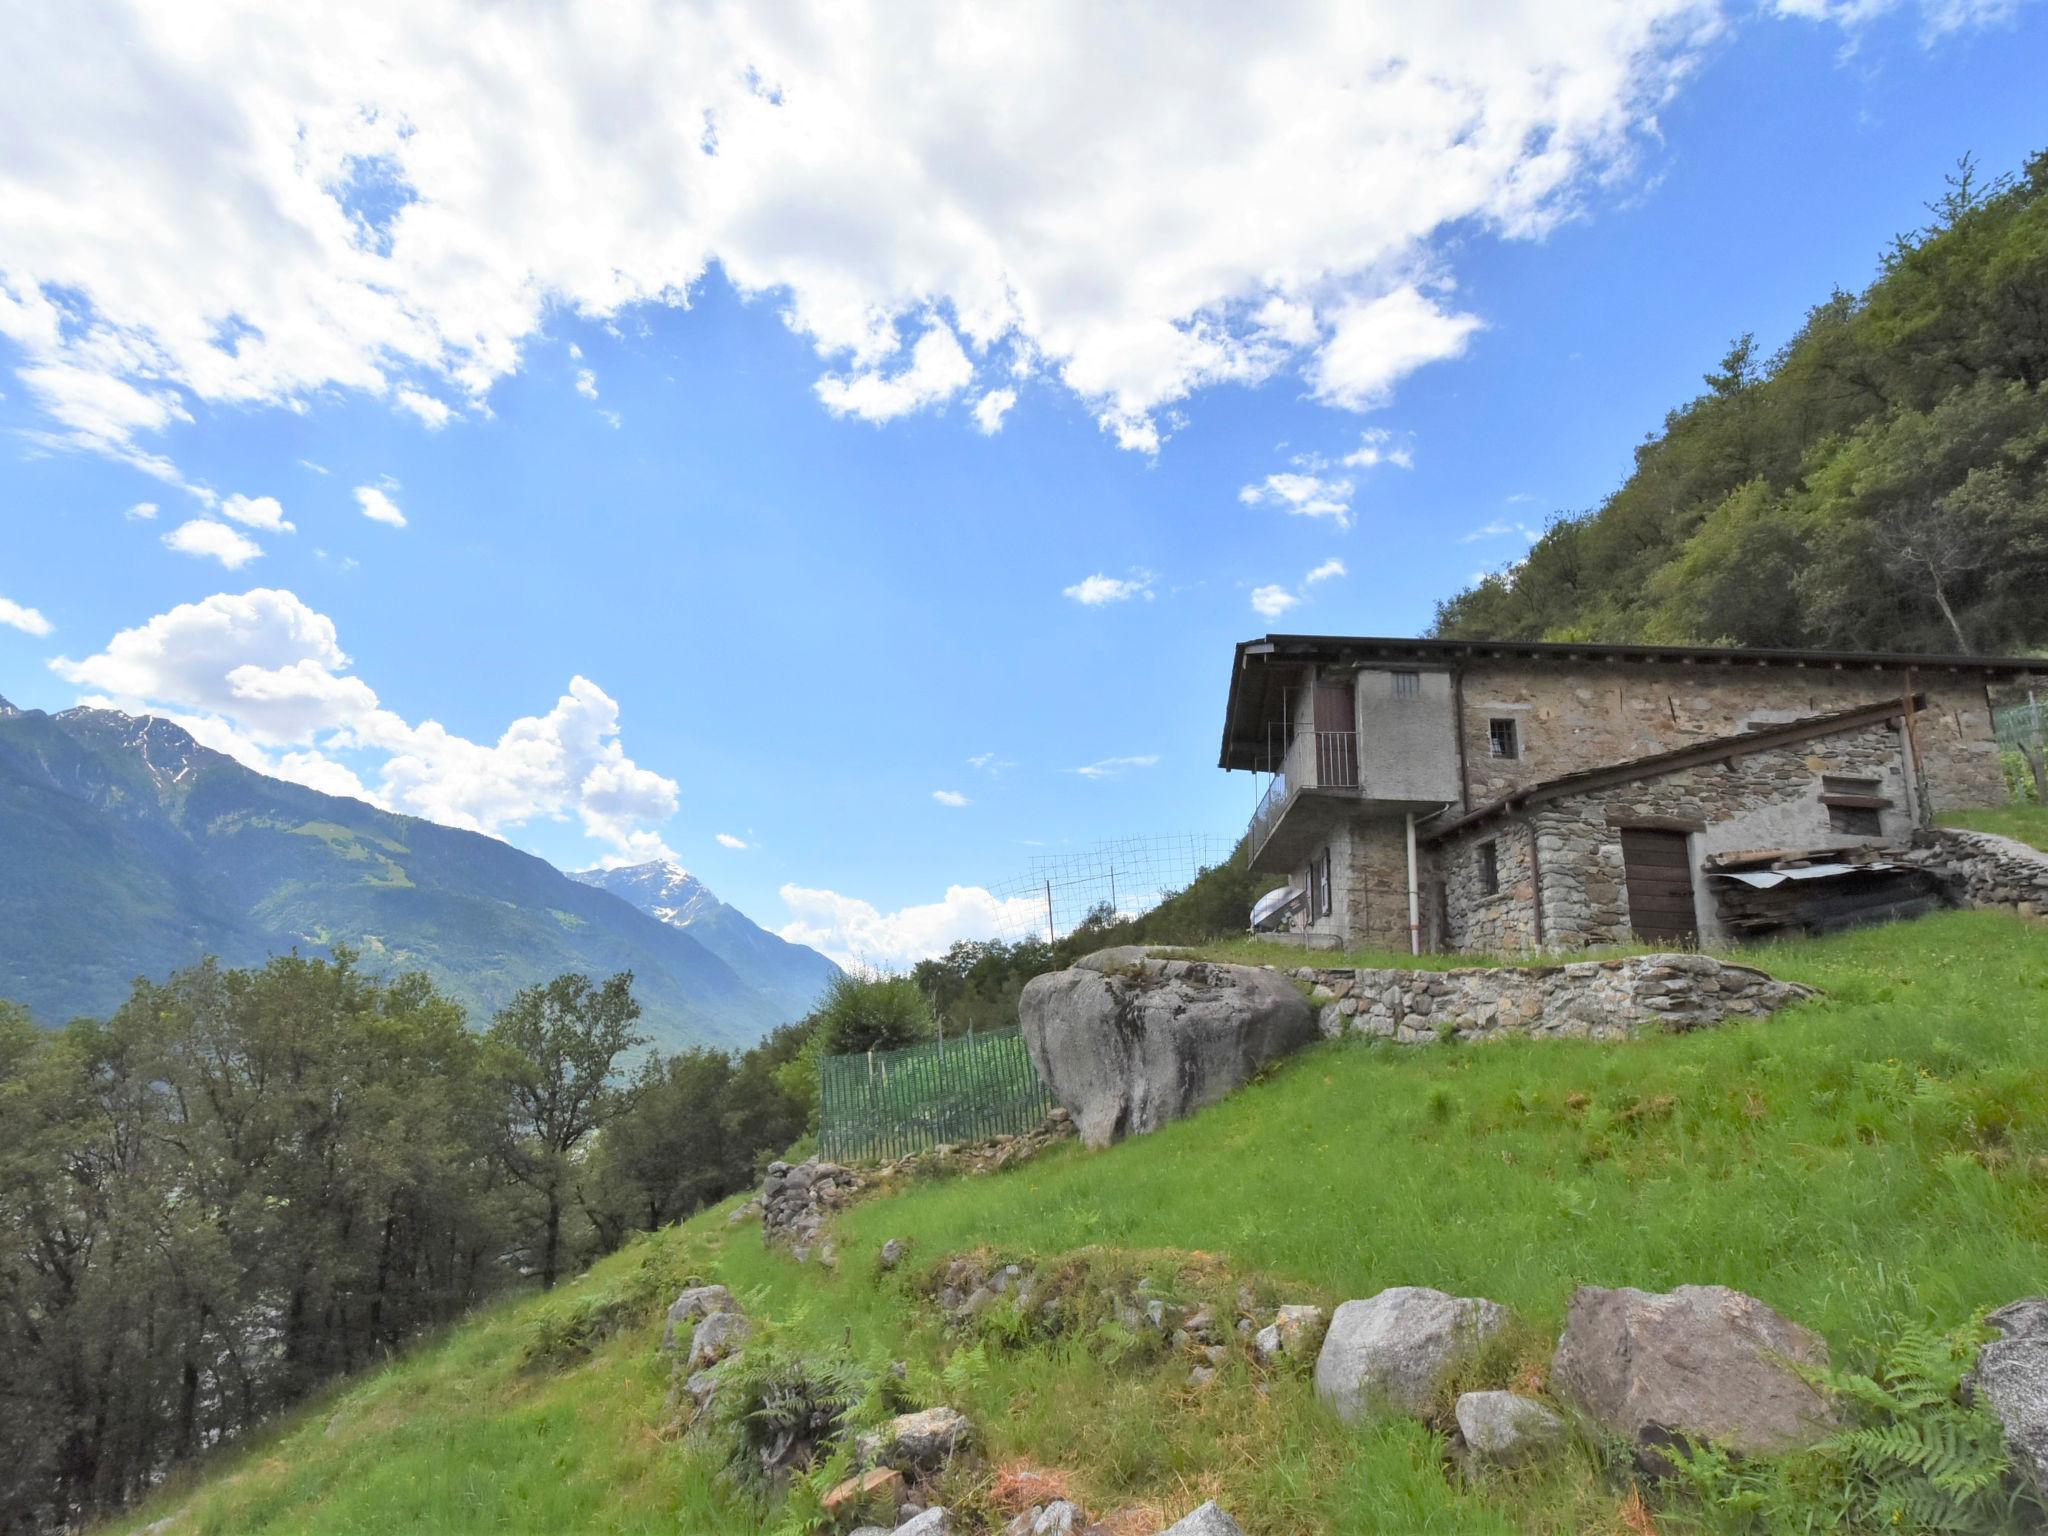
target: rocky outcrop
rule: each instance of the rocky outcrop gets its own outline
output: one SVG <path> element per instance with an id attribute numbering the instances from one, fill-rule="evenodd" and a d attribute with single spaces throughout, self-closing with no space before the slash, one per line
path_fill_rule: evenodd
<path id="1" fill-rule="evenodd" d="M 1972 1393 L 1988 1405 L 2003 1427 L 2009 1456 L 2038 1496 L 2048 1501 L 2048 1296 L 2020 1300 L 1994 1311 L 1985 1321 L 2001 1335 L 1983 1348 L 1969 1382 Z"/>
<path id="2" fill-rule="evenodd" d="M 1294 975 L 1311 986 L 1320 1032 L 1329 1038 L 1356 1035 L 1407 1044 L 1433 1044 L 1450 1037 L 1466 1042 L 1511 1037 L 1617 1040 L 1648 1032 L 1677 1032 L 1713 1025 L 1730 1018 L 1757 1018 L 1814 995 L 1812 988 L 1775 979 L 1763 971 L 1697 954 L 1671 953 L 1541 966 L 1466 967 L 1441 970 L 1299 968 Z"/>
<path id="3" fill-rule="evenodd" d="M 1080 1507 L 1067 1500 L 1055 1500 L 1048 1504 L 1034 1507 L 1019 1514 L 1004 1527 L 1003 1536 L 1082 1536 L 1089 1522 Z"/>
<path id="4" fill-rule="evenodd" d="M 1154 956 L 1143 949 L 1101 950 L 1071 969 L 1039 976 L 1026 985 L 1019 1001 L 1020 1022 L 1032 1062 L 1089 1147 L 1101 1147 L 1128 1135 L 1147 1133 L 1216 1101 L 1244 1084 L 1262 1066 L 1315 1040 L 1315 1017 L 1299 991 L 1281 975 L 1268 969 Z"/>
<path id="5" fill-rule="evenodd" d="M 1552 1389 L 1602 1427 L 1636 1445 L 1654 1463 L 1656 1449 L 1689 1438 L 1710 1441 L 1738 1454 L 1776 1454 L 1810 1445 L 1835 1427 L 1832 1409 L 1798 1369 L 1827 1365 L 1826 1342 L 1749 1295 L 1721 1286 L 1681 1286 L 1666 1294 L 1627 1288 L 1582 1287 L 1574 1294 L 1549 1376 Z"/>
<path id="6" fill-rule="evenodd" d="M 1916 832 L 1913 850 L 1898 856 L 1901 862 L 1913 862 L 1936 873 L 1958 904 L 1973 907 L 2003 908 L 2031 916 L 2048 915 L 2048 854 L 2005 836 L 1951 828 L 1938 828 Z"/>
<path id="7" fill-rule="evenodd" d="M 893 1467 L 914 1479 L 931 1475 L 971 1448 L 974 1437 L 972 1422 L 951 1407 L 936 1407 L 898 1416 L 878 1430 L 862 1434 L 856 1442 L 856 1457 L 859 1464 Z"/>
<path id="8" fill-rule="evenodd" d="M 1536 1400 L 1505 1391 L 1478 1391 L 1461 1394 L 1453 1410 L 1464 1448 L 1476 1462 L 1498 1466 L 1516 1465 L 1562 1445 L 1569 1434 L 1564 1419 Z"/>
<path id="9" fill-rule="evenodd" d="M 752 1330 L 745 1316 L 737 1311 L 726 1310 L 711 1313 L 703 1317 L 694 1330 L 684 1368 L 688 1372 L 698 1372 L 722 1362 L 737 1352 Z"/>
<path id="10" fill-rule="evenodd" d="M 701 1319 L 715 1312 L 736 1311 L 737 1305 L 728 1288 L 718 1283 L 687 1288 L 679 1293 L 667 1311 L 661 1347 L 664 1352 L 671 1352 L 678 1346 L 687 1330 L 692 1330 Z"/>
<path id="11" fill-rule="evenodd" d="M 1318 1396 L 1347 1422 L 1379 1408 L 1420 1416 L 1426 1412 L 1448 1369 L 1507 1321 L 1507 1310 L 1489 1299 L 1452 1296 L 1426 1287 L 1396 1287 L 1368 1299 L 1348 1301 L 1336 1308 L 1316 1362 L 1315 1381 Z"/>
<path id="12" fill-rule="evenodd" d="M 852 1203 L 865 1185 L 861 1175 L 843 1166 L 813 1158 L 798 1166 L 779 1161 L 769 1164 L 762 1189 L 762 1217 L 765 1242 L 785 1246 L 799 1262 L 807 1261 L 815 1251 L 829 1260 L 829 1246 L 824 1241 L 824 1228 L 830 1214 Z"/>

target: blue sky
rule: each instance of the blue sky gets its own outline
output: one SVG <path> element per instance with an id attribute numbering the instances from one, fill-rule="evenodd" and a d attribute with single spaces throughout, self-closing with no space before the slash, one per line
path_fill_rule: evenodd
<path id="1" fill-rule="evenodd" d="M 2048 145 L 2039 85 L 2048 21 L 2038 6 L 1812 4 L 1786 11 L 1538 6 L 1497 27 L 1277 10 L 1259 42 L 1168 31 L 1049 44 L 953 31 L 770 36 L 726 11 L 649 12 L 644 36 L 486 38 L 478 75 L 527 59 L 468 110 L 436 38 L 398 12 L 355 59 L 338 40 L 225 25 L 177 37 L 121 8 L 25 22 L 0 90 L 0 232 L 0 694 L 31 708 L 97 699 L 172 714 L 259 767 L 499 835 L 568 867 L 668 852 L 759 919 L 839 953 L 901 962 L 998 920 L 985 892 L 1047 852 L 1137 834 L 1237 834 L 1254 788 L 1214 767 L 1231 644 L 1266 630 L 1414 634 L 1475 571 L 1511 560 L 1551 512 L 1591 507 L 1626 474 L 1631 450 L 1745 329 L 1773 348 L 1834 285 L 1859 289 L 1965 150 L 1995 172 Z M 1120 61 L 1078 76 L 1062 47 Z M 1448 104 L 1412 82 L 1424 72 L 1457 84 Z M 112 59 L 89 79 L 60 60 Z"/>

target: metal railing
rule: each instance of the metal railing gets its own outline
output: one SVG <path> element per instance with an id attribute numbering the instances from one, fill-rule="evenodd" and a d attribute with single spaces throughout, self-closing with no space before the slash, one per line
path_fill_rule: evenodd
<path id="1" fill-rule="evenodd" d="M 1358 789 L 1362 785 L 1357 731 L 1312 731 L 1298 733 L 1286 748 L 1274 772 L 1274 776 L 1253 815 L 1248 828 L 1249 845 L 1254 852 L 1261 848 L 1299 790 L 1310 788 Z"/>

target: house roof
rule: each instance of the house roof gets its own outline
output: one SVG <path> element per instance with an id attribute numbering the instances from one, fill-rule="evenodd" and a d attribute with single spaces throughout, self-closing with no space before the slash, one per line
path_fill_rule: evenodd
<path id="1" fill-rule="evenodd" d="M 1516 810 L 1613 785 L 1631 783 L 1714 761 L 1731 759 L 1835 734 L 1900 716 L 1904 699 L 1866 705 L 1778 725 L 1710 739 L 1604 767 L 1576 772 L 1516 789 L 1453 820 L 1423 831 L 1423 840 L 1433 843 Z M 1914 708 L 1925 708 L 1925 697 L 1915 695 Z"/>
<path id="2" fill-rule="evenodd" d="M 1261 765 L 1268 694 L 1274 686 L 1302 667 L 1317 664 L 1409 664 L 1452 667 L 1472 661 L 1513 660 L 1561 665 L 1668 664 L 1725 667 L 1821 668 L 1831 670 L 1903 670 L 1969 672 L 2006 680 L 2048 675 L 2048 658 L 1967 656 L 1946 654 L 1685 646 L 1594 644 L 1504 640 L 1467 640 L 1270 634 L 1235 646 L 1219 766 L 1229 770 Z"/>

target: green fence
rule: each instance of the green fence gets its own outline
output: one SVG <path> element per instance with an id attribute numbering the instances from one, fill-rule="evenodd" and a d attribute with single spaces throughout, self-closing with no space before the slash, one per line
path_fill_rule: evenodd
<path id="1" fill-rule="evenodd" d="M 1030 1061 L 1019 1030 L 1010 1029 L 896 1050 L 824 1058 L 820 1068 L 821 1153 L 836 1161 L 879 1161 L 938 1146 L 1030 1131 L 1040 1124 L 1052 1106 L 1051 1098 Z"/>

